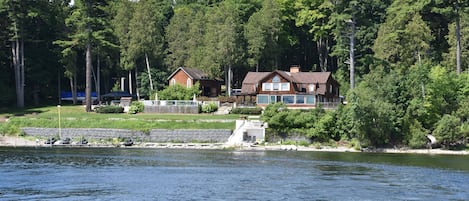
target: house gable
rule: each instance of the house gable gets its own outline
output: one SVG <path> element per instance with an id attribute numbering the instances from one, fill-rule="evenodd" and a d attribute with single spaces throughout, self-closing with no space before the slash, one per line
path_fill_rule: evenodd
<path id="1" fill-rule="evenodd" d="M 294 93 L 296 88 L 295 85 L 290 76 L 282 71 L 274 71 L 260 80 L 257 91 L 260 94 L 269 94 L 274 93 L 278 94 L 287 93 Z"/>
<path id="2" fill-rule="evenodd" d="M 178 84 L 182 86 L 191 87 L 194 83 L 194 81 L 192 77 L 185 72 L 182 68 L 178 68 L 168 79 L 169 81 L 169 85 L 171 85 Z"/>
<path id="3" fill-rule="evenodd" d="M 168 78 L 168 82 L 170 86 L 176 84 L 187 87 L 191 87 L 199 81 L 203 96 L 214 97 L 220 95 L 221 91 L 221 84 L 220 80 L 216 79 L 209 79 L 207 75 L 201 71 L 197 69 L 180 67 L 174 71 Z"/>

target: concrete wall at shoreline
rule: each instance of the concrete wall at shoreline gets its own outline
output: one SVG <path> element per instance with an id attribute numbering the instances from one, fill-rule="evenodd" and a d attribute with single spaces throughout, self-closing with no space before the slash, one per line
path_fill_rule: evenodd
<path id="1" fill-rule="evenodd" d="M 223 143 L 228 141 L 228 139 L 232 133 L 232 131 L 227 129 L 184 129 L 175 130 L 161 129 L 152 129 L 148 134 L 138 131 L 123 129 L 114 129 L 92 128 L 64 128 L 60 131 L 63 139 L 65 138 L 78 139 L 83 137 L 89 140 L 92 139 L 98 140 L 105 139 L 109 139 L 121 137 L 122 138 L 131 138 L 135 141 L 156 142 L 218 142 Z M 22 128 L 24 133 L 29 136 L 34 136 L 40 138 L 59 137 L 59 129 L 55 128 Z"/>

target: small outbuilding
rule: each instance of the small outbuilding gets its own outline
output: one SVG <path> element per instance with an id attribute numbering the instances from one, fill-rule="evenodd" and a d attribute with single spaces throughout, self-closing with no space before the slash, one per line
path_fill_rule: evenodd
<path id="1" fill-rule="evenodd" d="M 198 82 L 202 91 L 202 96 L 213 97 L 218 97 L 221 93 L 221 85 L 223 84 L 223 80 L 219 79 L 214 79 L 210 78 L 207 74 L 200 70 L 199 69 L 183 67 L 180 67 L 174 71 L 168 78 L 169 86 L 173 85 L 178 84 L 189 88 Z"/>

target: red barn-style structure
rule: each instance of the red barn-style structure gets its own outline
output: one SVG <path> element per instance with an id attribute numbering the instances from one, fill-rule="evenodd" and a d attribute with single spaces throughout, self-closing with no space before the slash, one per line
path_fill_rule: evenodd
<path id="1" fill-rule="evenodd" d="M 192 68 L 180 67 L 174 71 L 167 79 L 170 86 L 177 84 L 188 87 L 192 87 L 195 83 L 199 82 L 202 92 L 202 96 L 212 97 L 216 97 L 220 95 L 221 91 L 221 86 L 224 81 L 217 79 L 211 79 L 204 73 L 201 70 Z"/>

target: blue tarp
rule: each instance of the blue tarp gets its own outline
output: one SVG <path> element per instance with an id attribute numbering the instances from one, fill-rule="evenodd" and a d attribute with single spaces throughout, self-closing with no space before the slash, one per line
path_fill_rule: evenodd
<path id="1" fill-rule="evenodd" d="M 73 100 L 72 93 L 73 92 L 67 91 L 61 91 L 61 100 Z M 84 100 L 86 95 L 85 96 L 85 92 L 77 92 L 77 100 Z M 92 92 L 91 94 L 91 98 L 93 99 L 97 99 L 97 94 L 96 92 Z"/>

